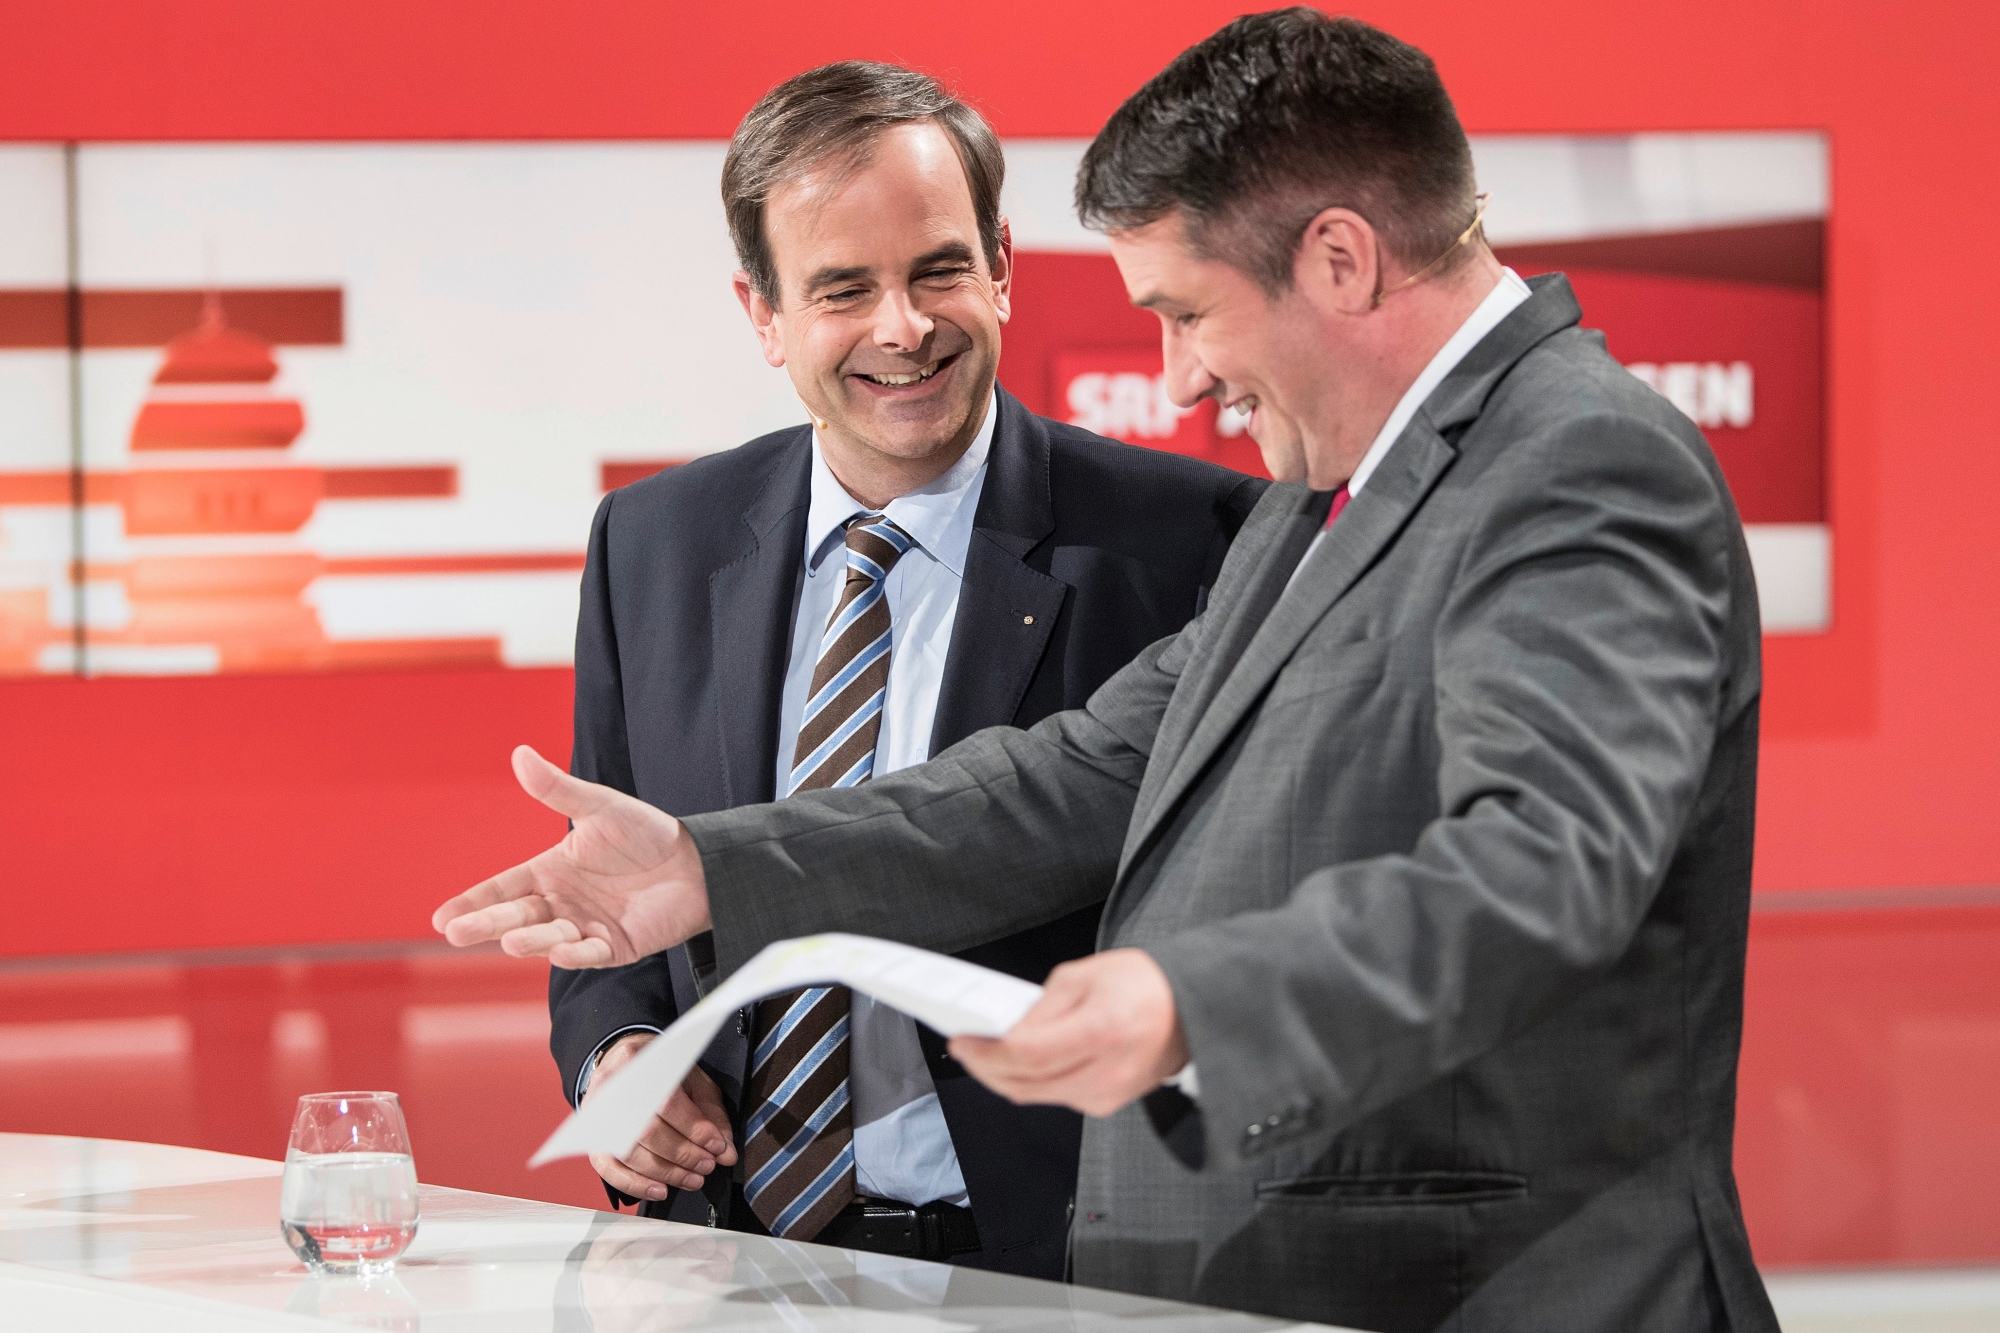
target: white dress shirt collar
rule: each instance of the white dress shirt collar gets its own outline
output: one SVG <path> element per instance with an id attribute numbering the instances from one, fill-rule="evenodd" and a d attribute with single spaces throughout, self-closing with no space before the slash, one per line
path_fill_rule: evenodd
<path id="1" fill-rule="evenodd" d="M 997 394 L 990 398 L 984 421 L 964 455 L 943 474 L 924 487 L 894 499 L 881 511 L 914 539 L 919 547 L 958 577 L 963 578 L 976 504 L 965 503 L 977 494 L 996 428 Z M 841 530 L 848 520 L 869 510 L 846 491 L 826 465 L 820 433 L 815 428 L 806 532 L 807 569 L 814 571 L 836 546 L 842 545 Z"/>
<path id="2" fill-rule="evenodd" d="M 1347 483 L 1350 497 L 1359 495 L 1365 484 L 1428 397 L 1470 351 L 1510 313 L 1529 298 L 1531 290 L 1513 269 L 1504 267 L 1501 279 L 1440 349 L 1404 393 Z"/>

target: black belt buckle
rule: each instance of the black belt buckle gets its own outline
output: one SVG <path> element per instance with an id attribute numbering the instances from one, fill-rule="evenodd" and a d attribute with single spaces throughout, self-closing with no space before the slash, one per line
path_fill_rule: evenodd
<path id="1" fill-rule="evenodd" d="M 888 1200 L 866 1199 L 850 1204 L 814 1238 L 819 1243 L 887 1255 L 943 1262 L 956 1255 L 981 1248 L 971 1211 L 941 1202 L 915 1207 Z"/>
<path id="2" fill-rule="evenodd" d="M 852 1206 L 859 1209 L 859 1217 L 853 1221 L 859 1237 L 850 1247 L 877 1253 L 916 1258 L 922 1258 L 922 1232 L 917 1209 L 887 1201 L 867 1200 Z"/>
<path id="3" fill-rule="evenodd" d="M 979 1250 L 981 1246 L 971 1210 L 939 1201 L 925 1205 L 917 1210 L 924 1249 L 922 1257 L 944 1262 L 959 1254 Z"/>

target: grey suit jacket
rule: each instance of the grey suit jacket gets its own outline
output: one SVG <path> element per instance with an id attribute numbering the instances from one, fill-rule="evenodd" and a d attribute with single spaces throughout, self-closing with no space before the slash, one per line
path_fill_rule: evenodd
<path id="1" fill-rule="evenodd" d="M 1109 680 L 1086 705 L 1025 730 L 985 730 L 921 766 L 852 790 L 689 819 L 707 869 L 720 967 L 731 970 L 769 940 L 837 927 L 954 951 L 1107 897 L 1099 945 L 1146 948 L 1168 974 L 1202 1084 L 1198 1111 L 1170 1093 L 1086 1126 L 1072 1244 L 1074 1278 L 1090 1284 L 1375 1329 L 1774 1330 L 1741 1220 L 1730 1162 L 1752 843 L 1760 630 L 1748 554 L 1723 476 L 1694 425 L 1610 359 L 1561 277 L 1548 278 L 1443 381 L 1302 569 L 1329 497 L 1274 486 L 1245 525 L 1203 614 Z"/>

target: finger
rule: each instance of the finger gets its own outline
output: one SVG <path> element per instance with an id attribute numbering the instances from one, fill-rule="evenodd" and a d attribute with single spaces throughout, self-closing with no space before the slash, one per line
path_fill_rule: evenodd
<path id="1" fill-rule="evenodd" d="M 574 777 L 542 757 L 531 746 L 520 745 L 512 753 L 512 765 L 518 782 L 528 794 L 557 812 L 573 819 L 581 819 L 601 808 L 610 789 Z"/>
<path id="2" fill-rule="evenodd" d="M 593 1167 L 605 1182 L 630 1197 L 656 1200 L 666 1198 L 667 1184 L 642 1175 L 618 1159 L 605 1154 L 592 1154 L 589 1159 Z"/>
<path id="3" fill-rule="evenodd" d="M 1025 1035 L 1032 1038 L 1037 1031 L 1047 1029 L 1057 1018 L 1075 1012 L 1083 1003 L 1085 991 L 1076 984 L 1072 964 L 1062 964 L 1050 974 L 1042 994 L 1021 1018 L 1001 1037 L 985 1037 L 966 1034 L 954 1038 L 947 1044 L 951 1054 L 970 1067 L 974 1061 L 987 1068 L 1003 1068 L 1019 1060 L 1024 1050 L 1020 1040 Z"/>
<path id="4" fill-rule="evenodd" d="M 1090 1066 L 1094 1058 L 1094 1045 L 1085 1043 L 1058 1047 L 1039 1047 L 1025 1050 L 1015 1044 L 1011 1035 L 1004 1039 L 986 1039 L 975 1046 L 971 1040 L 962 1048 L 955 1039 L 950 1048 L 953 1054 L 983 1085 L 1017 1103 L 1067 1103 L 1066 1084 Z"/>
<path id="5" fill-rule="evenodd" d="M 1033 1010 L 1002 1038 L 988 1039 L 983 1049 L 973 1050 L 973 1058 L 991 1073 L 1010 1078 L 1044 1080 L 1071 1072 L 1102 1054 L 1105 1035 L 1101 1024 L 1086 1010 L 1071 1008 L 1052 1017 L 1042 1017 Z"/>
<path id="6" fill-rule="evenodd" d="M 705 1183 L 706 1172 L 713 1170 L 714 1162 L 704 1157 L 697 1160 L 690 1168 L 654 1153 L 642 1145 L 634 1148 L 624 1159 L 627 1165 L 644 1176 L 664 1182 L 677 1188 L 699 1190 Z"/>
<path id="7" fill-rule="evenodd" d="M 434 912 L 432 922 L 434 929 L 445 933 L 447 924 L 458 918 L 496 904 L 535 894 L 537 890 L 531 861 L 513 867 L 449 899 Z"/>
<path id="8" fill-rule="evenodd" d="M 446 940 L 455 945 L 462 946 L 498 938 L 513 930 L 549 922 L 554 914 L 546 900 L 537 895 L 519 898 L 485 907 L 458 917 L 449 922 L 445 929 Z"/>
<path id="9" fill-rule="evenodd" d="M 974 1054 L 960 1059 L 977 1080 L 994 1092 L 1019 1105 L 1058 1105 L 1092 1114 L 1106 1114 L 1106 1110 L 1098 1109 L 1101 1098 L 1096 1096 L 1097 1084 L 1093 1070 L 1088 1066 L 1049 1078 L 1017 1075 L 982 1067 L 978 1055 Z"/>
<path id="10" fill-rule="evenodd" d="M 670 1098 L 659 1114 L 659 1119 L 688 1143 L 719 1159 L 729 1146 L 726 1138 L 707 1110 L 691 1098 L 683 1087 Z"/>
<path id="11" fill-rule="evenodd" d="M 716 1165 L 715 1157 L 698 1144 L 687 1139 L 671 1127 L 656 1119 L 642 1136 L 634 1149 L 643 1148 L 662 1164 L 706 1176 Z M 634 1160 L 628 1155 L 628 1163 Z"/>
<path id="12" fill-rule="evenodd" d="M 690 1071 L 683 1085 L 683 1090 L 703 1115 L 720 1133 L 724 1145 L 718 1158 L 724 1165 L 734 1165 L 737 1159 L 730 1110 L 719 1089 L 710 1076 L 697 1066 Z"/>
<path id="13" fill-rule="evenodd" d="M 558 944 L 550 949 L 547 956 L 554 966 L 575 970 L 607 967 L 617 962 L 615 950 L 606 939 L 592 937 Z"/>
<path id="14" fill-rule="evenodd" d="M 559 918 L 555 920 L 508 930 L 500 938 L 502 951 L 513 957 L 545 957 L 562 944 L 577 942 L 580 934 L 574 923 L 566 919 Z"/>
<path id="15" fill-rule="evenodd" d="M 717 1098 L 713 1104 L 696 1102 L 707 1122 L 715 1128 L 721 1147 L 711 1149 L 723 1165 L 735 1165 L 738 1159 L 728 1112 Z"/>

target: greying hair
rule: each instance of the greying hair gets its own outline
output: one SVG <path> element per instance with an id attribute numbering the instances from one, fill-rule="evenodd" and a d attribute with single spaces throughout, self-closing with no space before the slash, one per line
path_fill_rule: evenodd
<path id="1" fill-rule="evenodd" d="M 823 164 L 866 165 L 874 139 L 891 127 L 925 121 L 937 123 L 951 139 L 966 177 L 989 269 L 999 262 L 1001 193 L 1005 163 L 997 137 L 979 113 L 927 75 L 892 64 L 845 60 L 806 71 L 774 87 L 745 116 L 732 139 L 722 172 L 722 195 L 732 242 L 755 291 L 775 308 L 781 306 L 781 292 L 764 216 L 772 193 Z"/>

